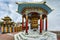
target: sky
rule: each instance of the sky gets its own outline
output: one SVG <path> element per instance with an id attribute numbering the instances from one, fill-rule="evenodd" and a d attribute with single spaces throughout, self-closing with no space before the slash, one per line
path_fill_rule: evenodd
<path id="1" fill-rule="evenodd" d="M 19 6 L 15 3 L 18 2 L 38 2 L 43 0 L 37 0 L 39 1 L 35 0 L 0 0 L 0 22 L 2 17 L 3 18 L 6 16 L 10 16 L 8 17 L 12 18 L 12 21 L 17 22 L 22 22 L 22 15 L 16 12 L 16 11 L 18 7 Z M 50 8 L 54 9 L 48 16 L 48 30 L 59 31 L 60 31 L 60 0 L 45 0 Z"/>

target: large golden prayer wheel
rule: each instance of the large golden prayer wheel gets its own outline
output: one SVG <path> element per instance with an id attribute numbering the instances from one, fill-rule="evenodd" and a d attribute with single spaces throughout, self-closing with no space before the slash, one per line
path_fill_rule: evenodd
<path id="1" fill-rule="evenodd" d="M 6 34 L 8 31 L 8 27 L 5 27 L 6 31 L 5 29 Z"/>
<path id="2" fill-rule="evenodd" d="M 4 33 L 4 26 L 1 27 L 2 33 Z"/>
<path id="3" fill-rule="evenodd" d="M 34 28 L 38 28 L 38 18 L 32 18 L 31 21 L 31 28 L 33 29 Z"/>
<path id="4" fill-rule="evenodd" d="M 10 34 L 12 31 L 12 27 L 10 27 Z"/>

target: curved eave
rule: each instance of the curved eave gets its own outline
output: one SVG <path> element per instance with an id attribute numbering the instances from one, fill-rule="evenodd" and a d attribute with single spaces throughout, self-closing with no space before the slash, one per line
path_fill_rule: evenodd
<path id="1" fill-rule="evenodd" d="M 39 2 L 16 2 L 16 4 L 41 4 L 46 3 L 46 1 L 43 1 Z"/>
<path id="2" fill-rule="evenodd" d="M 36 4 L 29 3 L 31 4 L 27 4 L 23 3 L 25 4 L 18 4 L 18 13 L 22 13 L 20 12 L 26 7 L 39 7 L 45 9 L 48 13 L 48 14 L 53 10 L 45 4 L 38 4 L 34 3 Z"/>

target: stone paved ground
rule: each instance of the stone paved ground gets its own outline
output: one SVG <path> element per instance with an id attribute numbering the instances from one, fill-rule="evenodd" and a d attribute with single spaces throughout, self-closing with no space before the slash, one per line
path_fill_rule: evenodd
<path id="1" fill-rule="evenodd" d="M 0 34 L 0 40 L 14 40 L 13 37 L 13 36 L 5 34 Z M 58 40 L 60 40 L 60 36 L 58 36 Z M 13 35 L 17 33 L 11 33 L 9 34 L 13 34 Z"/>
<path id="2" fill-rule="evenodd" d="M 0 34 L 0 40 L 13 40 L 13 36 L 9 36 L 5 34 Z"/>
<path id="3" fill-rule="evenodd" d="M 14 40 L 12 35 L 2 34 L 0 34 L 0 40 Z M 13 35 L 17 33 L 12 33 Z"/>

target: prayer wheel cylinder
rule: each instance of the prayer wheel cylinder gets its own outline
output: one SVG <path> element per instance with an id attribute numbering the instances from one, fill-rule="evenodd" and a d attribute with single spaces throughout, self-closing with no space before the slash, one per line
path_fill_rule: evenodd
<path id="1" fill-rule="evenodd" d="M 10 34 L 12 31 L 12 27 L 10 27 Z"/>
<path id="2" fill-rule="evenodd" d="M 3 26 L 1 28 L 3 34 L 4 30 L 4 27 Z"/>

